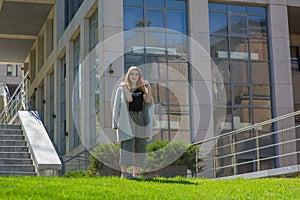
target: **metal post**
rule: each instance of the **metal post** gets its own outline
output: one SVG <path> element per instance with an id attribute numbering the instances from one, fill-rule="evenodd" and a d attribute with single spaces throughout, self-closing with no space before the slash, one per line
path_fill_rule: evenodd
<path id="1" fill-rule="evenodd" d="M 287 162 L 286 157 L 285 153 L 286 155 L 286 142 L 285 144 L 286 141 L 284 129 L 285 125 L 284 127 L 284 121 L 282 121 L 282 126 L 281 124 L 282 132 L 281 130 L 282 134 L 282 139 L 284 143 L 283 144 L 283 148 L 284 162 L 284 166 L 288 166 L 286 164 Z"/>
<path id="2" fill-rule="evenodd" d="M 198 176 L 198 155 L 197 148 L 195 148 L 195 156 L 196 156 L 195 161 L 196 163 L 195 162 L 196 170 L 196 176 Z"/>
<path id="3" fill-rule="evenodd" d="M 256 138 L 256 146 L 257 160 L 257 171 L 260 171 L 260 154 L 259 145 L 258 130 L 259 129 L 255 128 Z"/>
<path id="4" fill-rule="evenodd" d="M 231 141 L 231 151 L 233 156 L 232 158 L 232 162 L 234 175 L 238 174 L 237 173 L 236 161 L 235 142 L 234 135 L 233 133 L 230 137 Z"/>

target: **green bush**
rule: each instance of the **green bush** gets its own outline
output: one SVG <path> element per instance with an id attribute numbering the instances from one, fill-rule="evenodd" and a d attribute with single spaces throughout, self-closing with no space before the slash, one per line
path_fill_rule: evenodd
<path id="1" fill-rule="evenodd" d="M 92 176 L 89 171 L 85 170 L 77 170 L 79 171 L 75 171 L 67 172 L 64 176 L 68 178 L 83 178 L 92 177 Z"/>
<path id="2" fill-rule="evenodd" d="M 91 153 L 90 158 L 90 163 L 88 168 L 91 174 L 96 175 L 102 175 L 103 173 L 103 169 L 105 164 L 108 163 L 112 164 L 115 166 L 119 166 L 119 161 L 120 145 L 118 144 L 102 144 L 104 145 L 99 145 L 95 147 Z"/>
<path id="3" fill-rule="evenodd" d="M 202 170 L 204 167 L 198 164 L 204 159 L 198 156 L 197 163 L 196 162 L 196 155 L 200 153 L 200 148 L 196 146 L 192 146 L 179 141 L 175 142 L 157 141 L 147 145 L 147 168 L 151 170 L 152 169 L 156 169 L 161 167 L 165 164 L 171 163 L 171 165 L 178 165 L 187 166 L 187 169 L 191 170 L 192 172 L 196 172 L 196 167 L 198 167 L 198 171 Z M 104 144 L 102 145 L 96 146 L 90 156 L 90 163 L 88 169 L 92 175 L 103 175 L 103 170 L 105 163 L 110 163 L 110 165 L 119 166 L 120 144 Z M 176 157 L 180 157 L 176 160 L 172 160 Z"/>
<path id="4" fill-rule="evenodd" d="M 202 170 L 204 166 L 199 165 L 200 162 L 204 160 L 205 159 L 198 156 L 197 160 L 197 164 L 196 162 L 196 158 L 197 152 L 199 155 L 200 149 L 200 148 L 196 146 L 192 146 L 184 143 L 180 141 L 172 142 L 171 143 L 163 141 L 157 141 L 154 143 L 150 144 L 147 146 L 147 150 L 148 154 L 147 153 L 148 166 L 151 170 L 152 169 L 162 166 L 163 163 L 171 163 L 171 165 L 178 165 L 187 166 L 187 168 L 193 172 L 197 171 L 196 170 L 196 167 L 198 167 L 198 171 Z M 174 157 L 178 157 L 180 154 L 180 156 L 177 160 L 173 161 Z"/>

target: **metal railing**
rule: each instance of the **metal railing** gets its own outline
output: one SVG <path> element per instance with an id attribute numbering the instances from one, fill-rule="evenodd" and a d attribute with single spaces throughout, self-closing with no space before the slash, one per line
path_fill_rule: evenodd
<path id="1" fill-rule="evenodd" d="M 300 110 L 282 116 L 232 131 L 191 144 L 194 145 L 200 145 L 200 147 L 206 146 L 200 153 L 205 155 L 205 164 L 209 167 L 198 173 L 210 173 L 214 178 L 223 177 L 269 169 L 296 165 L 300 163 L 300 136 L 300 124 L 295 122 L 300 116 Z M 297 136 L 297 131 L 299 135 Z"/>
<path id="2" fill-rule="evenodd" d="M 0 115 L 0 123 L 4 124 L 8 124 L 12 123 L 17 116 L 17 112 L 20 110 L 28 110 L 29 106 L 29 100 L 27 96 L 27 93 L 29 85 L 29 72 L 27 72 L 24 77 L 23 77 L 21 82 L 18 86 L 15 91 L 10 97 L 5 108 L 3 110 Z"/>

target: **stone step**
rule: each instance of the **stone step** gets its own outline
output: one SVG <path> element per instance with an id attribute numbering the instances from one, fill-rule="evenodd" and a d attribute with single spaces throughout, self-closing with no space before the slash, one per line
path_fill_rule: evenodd
<path id="1" fill-rule="evenodd" d="M 7 140 L 25 140 L 25 136 L 21 135 L 0 135 L 0 141 Z"/>
<path id="2" fill-rule="evenodd" d="M 10 171 L 14 172 L 14 171 L 18 172 L 16 171 L 23 172 L 35 172 L 35 167 L 32 165 L 5 165 L 1 164 L 0 167 L 0 171 Z"/>
<path id="3" fill-rule="evenodd" d="M 20 129 L 21 130 L 13 129 L 0 129 L 0 135 L 23 135 L 23 131 Z"/>
<path id="4" fill-rule="evenodd" d="M 0 152 L 28 152 L 28 147 L 22 146 L 23 147 L 17 146 L 0 146 Z"/>
<path id="5" fill-rule="evenodd" d="M 37 176 L 37 173 L 35 172 L 24 172 L 16 171 L 18 172 L 14 171 L 0 171 L 0 176 Z"/>
<path id="6" fill-rule="evenodd" d="M 24 141 L 20 140 L 3 140 L 1 141 L 0 139 L 0 147 L 5 146 L 12 146 L 25 147 L 27 146 L 26 141 L 22 140 Z"/>
<path id="7" fill-rule="evenodd" d="M 0 159 L 5 158 L 22 159 L 20 158 L 25 159 L 30 159 L 31 157 L 30 153 L 28 152 L 0 152 Z"/>
<path id="8" fill-rule="evenodd" d="M 33 163 L 31 159 L 27 158 L 28 159 L 16 158 L 0 158 L 0 165 L 33 165 Z"/>
<path id="9" fill-rule="evenodd" d="M 21 125 L 7 124 L 0 124 L 0 129 L 21 129 Z"/>

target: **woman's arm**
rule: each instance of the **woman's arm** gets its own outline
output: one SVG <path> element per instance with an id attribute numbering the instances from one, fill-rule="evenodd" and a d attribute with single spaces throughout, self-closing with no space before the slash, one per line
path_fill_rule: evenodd
<path id="1" fill-rule="evenodd" d="M 133 101 L 133 99 L 129 90 L 126 84 L 124 83 L 119 84 L 121 85 L 123 90 L 126 101 L 131 102 Z"/>
<path id="2" fill-rule="evenodd" d="M 122 89 L 120 88 L 118 88 L 116 93 L 115 98 L 113 109 L 112 116 L 112 128 L 114 129 L 118 129 L 118 124 L 120 112 L 121 100 L 120 101 L 121 97 Z"/>
<path id="3" fill-rule="evenodd" d="M 144 100 L 147 104 L 151 103 L 152 99 L 152 92 L 151 87 L 149 83 L 146 83 L 145 85 L 146 91 L 144 95 L 143 96 Z"/>

